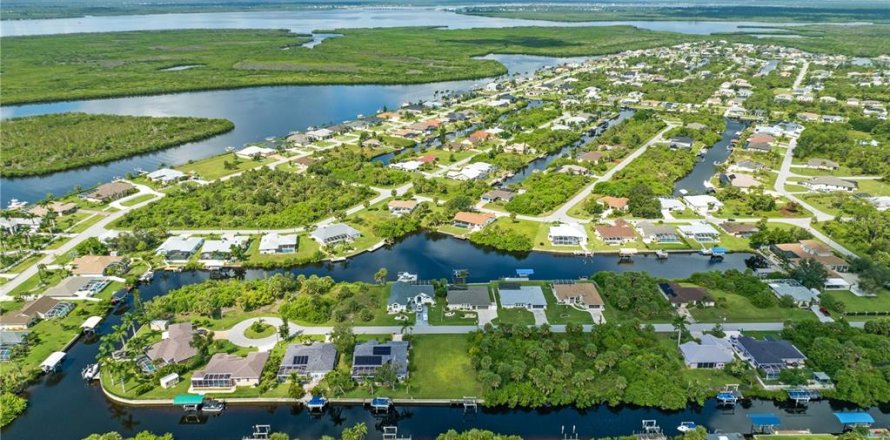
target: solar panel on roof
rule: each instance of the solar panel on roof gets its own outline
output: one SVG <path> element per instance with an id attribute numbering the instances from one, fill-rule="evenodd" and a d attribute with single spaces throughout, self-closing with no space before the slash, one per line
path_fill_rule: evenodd
<path id="1" fill-rule="evenodd" d="M 382 362 L 382 358 L 379 356 L 356 356 L 354 362 L 355 366 L 372 365 L 380 365 Z"/>
<path id="2" fill-rule="evenodd" d="M 294 356 L 293 360 L 293 364 L 296 365 L 304 365 L 308 363 L 308 356 L 302 355 L 297 355 L 299 356 Z"/>
<path id="3" fill-rule="evenodd" d="M 389 346 L 376 346 L 372 348 L 372 352 L 374 355 L 387 356 L 391 355 L 391 347 Z"/>

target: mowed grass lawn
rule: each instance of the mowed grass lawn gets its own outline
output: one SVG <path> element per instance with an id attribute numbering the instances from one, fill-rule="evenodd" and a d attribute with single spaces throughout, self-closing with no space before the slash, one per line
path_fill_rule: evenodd
<path id="1" fill-rule="evenodd" d="M 863 297 L 857 296 L 849 291 L 826 291 L 821 295 L 829 296 L 842 302 L 846 305 L 846 311 L 851 312 L 863 312 L 886 311 L 890 311 L 890 291 L 884 290 L 873 297 Z"/>
<path id="2" fill-rule="evenodd" d="M 482 394 L 481 385 L 477 382 L 468 352 L 468 335 L 416 335 L 412 337 L 409 365 L 409 378 L 406 383 L 397 385 L 395 389 L 377 388 L 371 394 L 367 388 L 359 387 L 347 394 L 348 397 L 372 397 L 378 395 L 383 395 L 394 398 L 441 399 L 460 398 L 464 396 L 478 396 Z"/>
<path id="3" fill-rule="evenodd" d="M 717 323 L 722 322 L 725 316 L 727 322 L 783 322 L 790 319 L 797 320 L 813 320 L 818 318 L 808 309 L 792 308 L 784 308 L 776 306 L 767 308 L 758 308 L 752 305 L 748 299 L 740 295 L 714 290 L 709 291 L 717 300 L 717 307 L 701 308 L 696 307 L 689 309 L 693 316 L 698 322 L 704 322 Z"/>
<path id="4" fill-rule="evenodd" d="M 238 158 L 232 154 L 225 154 L 216 156 L 175 167 L 178 170 L 188 174 L 194 173 L 204 180 L 214 180 L 221 177 L 255 168 L 261 165 L 269 163 L 273 161 L 272 159 L 266 159 L 259 161 L 248 159 Z M 230 163 L 230 169 L 226 169 L 225 165 L 226 161 Z"/>

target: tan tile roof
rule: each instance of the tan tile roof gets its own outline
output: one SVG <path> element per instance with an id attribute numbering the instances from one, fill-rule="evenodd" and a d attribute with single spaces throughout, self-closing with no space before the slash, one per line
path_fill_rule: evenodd
<path id="1" fill-rule="evenodd" d="M 581 301 L 586 305 L 605 305 L 595 285 L 591 283 L 576 283 L 574 284 L 557 284 L 553 285 L 553 291 L 555 295 L 561 302 L 571 298 L 581 298 Z"/>
<path id="2" fill-rule="evenodd" d="M 454 217 L 454 221 L 457 221 L 470 224 L 477 225 L 485 225 L 489 221 L 495 217 L 494 214 L 488 213 L 459 212 L 458 212 Z"/>
<path id="3" fill-rule="evenodd" d="M 606 196 L 597 200 L 602 202 L 611 208 L 616 209 L 623 209 L 627 207 L 629 200 L 628 198 L 619 197 Z"/>
<path id="4" fill-rule="evenodd" d="M 74 259 L 71 264 L 74 266 L 72 272 L 77 275 L 90 274 L 103 274 L 106 268 L 113 264 L 123 261 L 124 257 L 114 256 L 86 255 Z"/>
<path id="5" fill-rule="evenodd" d="M 414 200 L 393 200 L 388 203 L 388 207 L 393 208 L 400 208 L 413 209 L 417 206 L 417 202 Z"/>

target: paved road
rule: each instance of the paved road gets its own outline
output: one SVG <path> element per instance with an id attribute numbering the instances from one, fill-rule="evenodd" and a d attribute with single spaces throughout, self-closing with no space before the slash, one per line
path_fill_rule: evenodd
<path id="1" fill-rule="evenodd" d="M 775 191 L 788 199 L 797 203 L 813 213 L 818 221 L 825 221 L 833 219 L 834 216 L 825 213 L 808 203 L 800 199 L 794 194 L 785 189 L 786 182 L 791 173 L 790 171 L 793 158 L 793 151 L 796 147 L 797 143 L 797 139 L 792 139 L 789 143 L 789 147 L 786 149 L 782 164 L 777 176 L 774 187 Z"/>

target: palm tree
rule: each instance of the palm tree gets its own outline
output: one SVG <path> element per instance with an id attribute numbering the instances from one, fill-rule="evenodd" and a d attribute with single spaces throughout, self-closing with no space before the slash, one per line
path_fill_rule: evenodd
<path id="1" fill-rule="evenodd" d="M 672 323 L 678 334 L 677 344 L 679 348 L 682 334 L 687 328 L 688 321 L 686 315 L 680 315 L 675 317 Z"/>

